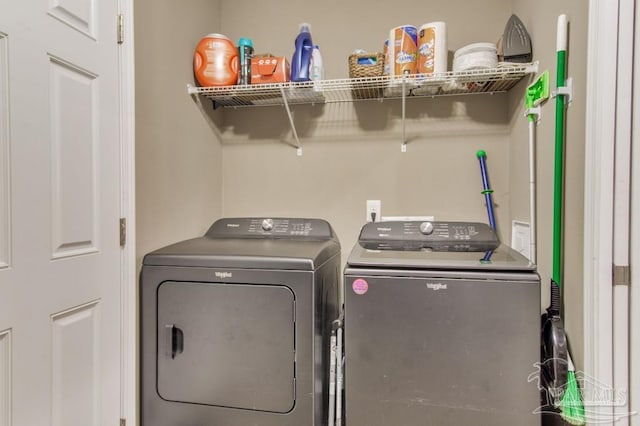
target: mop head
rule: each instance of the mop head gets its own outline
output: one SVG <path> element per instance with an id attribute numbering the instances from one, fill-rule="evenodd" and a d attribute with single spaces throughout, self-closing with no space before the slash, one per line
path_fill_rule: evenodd
<path id="1" fill-rule="evenodd" d="M 548 69 L 541 74 L 535 82 L 528 86 L 526 91 L 525 98 L 525 108 L 531 108 L 535 107 L 539 105 L 549 98 L 549 74 Z"/>
<path id="2" fill-rule="evenodd" d="M 581 393 L 579 387 L 575 374 L 575 368 L 569 356 L 569 368 L 566 387 L 560 401 L 559 408 L 563 419 L 570 424 L 575 425 L 585 425 L 586 423 L 584 406 Z"/>

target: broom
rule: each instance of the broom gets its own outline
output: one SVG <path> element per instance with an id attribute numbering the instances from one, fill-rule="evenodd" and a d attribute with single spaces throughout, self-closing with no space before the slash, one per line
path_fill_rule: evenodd
<path id="1" fill-rule="evenodd" d="M 572 361 L 569 352 L 568 354 L 568 367 L 567 382 L 565 390 L 560 401 L 560 405 L 561 415 L 564 420 L 573 425 L 585 425 L 586 423 L 584 406 L 578 383 L 577 382 L 575 374 L 575 367 Z"/>
<path id="2" fill-rule="evenodd" d="M 563 202 L 564 131 L 565 107 L 565 95 L 558 93 L 556 97 L 555 163 L 554 180 L 554 213 L 553 236 L 553 271 L 551 283 L 552 297 L 552 305 L 549 310 L 559 308 L 559 298 L 561 286 L 562 270 L 562 236 Z M 575 374 L 575 369 L 568 348 L 566 351 L 568 367 L 564 391 L 557 407 L 560 411 L 563 419 L 573 425 L 585 425 L 584 405 Z M 557 35 L 557 69 L 556 88 L 565 86 L 566 55 L 567 45 L 567 18 L 565 14 L 558 16 Z"/>

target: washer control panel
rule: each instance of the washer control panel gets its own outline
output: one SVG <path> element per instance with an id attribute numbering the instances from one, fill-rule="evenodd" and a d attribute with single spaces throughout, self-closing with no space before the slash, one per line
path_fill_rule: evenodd
<path id="1" fill-rule="evenodd" d="M 391 222 L 375 222 L 367 223 L 362 229 L 358 242 L 365 248 L 383 250 L 418 250 L 431 249 L 435 251 L 480 251 L 500 245 L 495 233 L 487 224 L 476 222 L 414 221 L 395 221 Z"/>
<path id="2" fill-rule="evenodd" d="M 289 218 L 225 218 L 217 221 L 211 226 L 206 235 L 213 238 L 241 238 L 262 237 L 267 238 L 271 237 L 294 238 L 336 238 L 330 226 L 326 221 L 319 219 Z"/>

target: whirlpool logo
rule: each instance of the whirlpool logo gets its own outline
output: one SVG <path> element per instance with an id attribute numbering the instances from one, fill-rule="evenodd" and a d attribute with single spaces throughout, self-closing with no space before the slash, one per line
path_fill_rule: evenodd
<path id="1" fill-rule="evenodd" d="M 215 272 L 215 277 L 221 279 L 223 279 L 232 278 L 233 274 L 230 272 Z"/>
<path id="2" fill-rule="evenodd" d="M 427 283 L 426 285 L 428 289 L 430 289 L 436 291 L 443 290 L 447 290 L 448 286 L 447 284 L 437 283 Z"/>

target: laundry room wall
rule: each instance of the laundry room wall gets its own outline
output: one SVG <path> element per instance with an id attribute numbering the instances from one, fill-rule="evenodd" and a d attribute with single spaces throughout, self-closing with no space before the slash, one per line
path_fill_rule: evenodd
<path id="1" fill-rule="evenodd" d="M 555 31 L 557 14 L 566 13 L 570 19 L 568 73 L 574 80 L 574 97 L 567 113 L 565 233 L 565 319 L 575 362 L 580 368 L 583 358 L 583 207 L 585 103 L 587 40 L 587 7 L 582 0 L 553 1 L 483 0 L 480 7 L 465 0 L 426 3 L 416 0 L 380 3 L 330 0 L 317 4 L 309 0 L 266 2 L 243 0 L 193 0 L 187 3 L 135 0 L 137 261 L 147 252 L 175 241 L 201 235 L 213 220 L 222 216 L 300 216 L 328 218 L 339 234 L 345 261 L 364 221 L 366 199 L 381 199 L 383 216 L 434 215 L 437 219 L 487 221 L 475 151 L 486 149 L 500 236 L 504 242 L 511 242 L 511 220 L 529 221 L 527 124 L 523 115 L 523 98 L 528 78 L 507 94 L 411 99 L 407 101 L 408 152 L 401 153 L 401 102 L 397 100 L 292 107 L 303 150 L 301 158 L 296 155 L 285 109 L 278 107 L 213 110 L 203 103 L 221 130 L 224 139 L 219 140 L 186 92 L 186 83 L 193 83 L 192 57 L 196 42 L 206 33 L 221 32 L 236 40 L 242 36 L 253 38 L 256 52 L 291 57 L 299 22 L 310 22 L 314 42 L 320 45 L 327 79 L 348 77 L 347 56 L 356 48 L 379 52 L 390 27 L 441 20 L 447 22 L 449 57 L 456 49 L 473 42 L 498 40 L 511 13 L 519 15 L 533 39 L 534 59 L 540 62 L 540 70 L 549 69 L 555 85 Z M 543 307 L 548 304 L 548 285 L 551 269 L 554 108 L 552 100 L 545 108 L 538 130 L 538 256 L 543 285 Z"/>
<path id="2" fill-rule="evenodd" d="M 221 160 L 222 156 L 220 144 L 186 91 L 186 85 L 193 82 L 192 58 L 196 44 L 203 35 L 220 30 L 220 0 L 192 0 L 188 2 L 159 2 L 152 0 L 135 0 L 136 127 L 136 196 L 137 248 L 138 264 L 145 253 L 171 243 L 203 234 L 211 223 L 221 215 L 222 186 Z"/>
<path id="3" fill-rule="evenodd" d="M 573 99 L 567 110 L 565 151 L 564 290 L 565 322 L 574 361 L 579 368 L 583 365 L 583 313 L 584 193 L 585 129 L 588 21 L 588 8 L 582 0 L 563 1 L 543 0 L 536 2 L 513 0 L 513 12 L 521 18 L 532 38 L 534 59 L 540 62 L 540 71 L 549 70 L 552 89 L 556 86 L 556 28 L 558 15 L 565 13 L 569 20 L 569 36 L 567 76 L 573 78 Z M 555 99 L 550 99 L 542 109 L 542 118 L 537 127 L 537 174 L 538 264 L 543 286 L 543 298 L 542 303 L 545 308 L 549 303 L 549 285 L 552 263 L 553 191 L 555 120 Z M 512 128 L 509 159 L 512 190 L 510 199 L 512 219 L 529 222 L 528 161 L 528 123 L 523 115 L 524 92 L 520 90 L 509 93 Z"/>
<path id="4" fill-rule="evenodd" d="M 335 227 L 343 247 L 343 261 L 347 257 L 366 218 L 366 199 L 381 199 L 383 216 L 432 215 L 441 220 L 462 220 L 487 221 L 476 150 L 486 149 L 501 237 L 510 238 L 511 194 L 509 159 L 510 127 L 507 95 L 498 95 L 411 99 L 407 101 L 407 133 L 409 140 L 407 153 L 401 153 L 401 101 L 393 100 L 291 107 L 303 149 L 302 157 L 296 156 L 286 112 L 282 107 L 252 108 L 215 112 L 223 117 L 223 216 L 309 216 L 325 218 Z M 253 38 L 256 52 L 291 57 L 299 22 L 310 22 L 313 39 L 322 52 L 326 78 L 348 78 L 347 57 L 356 48 L 380 52 L 391 27 L 407 24 L 419 25 L 439 20 L 447 22 L 449 51 L 474 42 L 497 41 L 512 10 L 509 0 L 485 0 L 480 7 L 472 7 L 464 0 L 426 3 L 416 0 L 372 4 L 363 0 L 346 2 L 334 0 L 319 3 L 306 0 L 282 0 L 276 8 L 272 2 L 222 1 L 221 31 L 236 41 L 241 36 Z"/>

